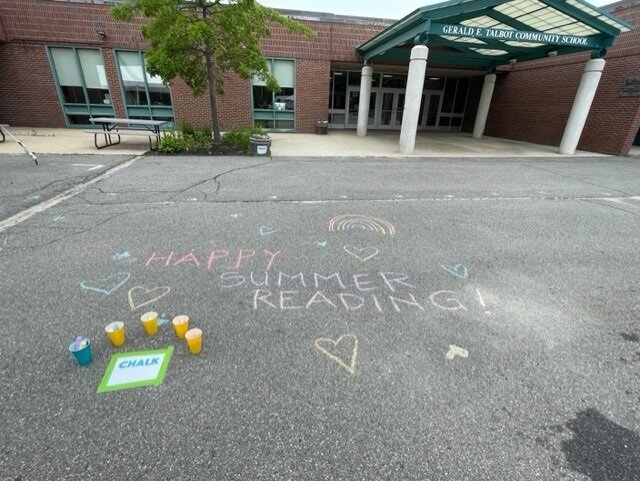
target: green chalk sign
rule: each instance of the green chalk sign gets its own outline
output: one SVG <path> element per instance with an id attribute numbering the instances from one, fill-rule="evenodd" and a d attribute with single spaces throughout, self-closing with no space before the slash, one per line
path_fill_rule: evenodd
<path id="1" fill-rule="evenodd" d="M 145 386 L 160 385 L 163 381 L 174 347 L 169 345 L 166 349 L 113 354 L 101 382 L 97 389 L 97 393 L 102 393 L 125 389 Z"/>

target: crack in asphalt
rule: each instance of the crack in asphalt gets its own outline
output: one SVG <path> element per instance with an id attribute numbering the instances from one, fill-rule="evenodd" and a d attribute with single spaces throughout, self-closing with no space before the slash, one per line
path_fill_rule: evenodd
<path id="1" fill-rule="evenodd" d="M 621 190 L 598 184 L 588 181 L 572 175 L 566 174 L 541 167 L 525 163 L 524 166 L 530 168 L 538 170 L 547 172 L 555 175 L 568 178 L 585 184 L 600 188 L 617 192 L 628 196 L 632 196 L 633 194 Z"/>

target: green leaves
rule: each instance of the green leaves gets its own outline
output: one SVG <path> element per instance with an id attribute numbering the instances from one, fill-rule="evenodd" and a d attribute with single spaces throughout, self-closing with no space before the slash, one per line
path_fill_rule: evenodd
<path id="1" fill-rule="evenodd" d="M 168 82 L 179 76 L 183 79 L 196 96 L 203 94 L 208 87 L 216 93 L 223 93 L 224 73 L 233 71 L 246 80 L 254 74 L 264 78 L 269 89 L 279 90 L 276 79 L 270 73 L 260 47 L 261 40 L 271 35 L 270 26 L 274 24 L 282 25 L 292 32 L 311 38 L 315 35 L 313 31 L 298 22 L 252 0 L 131 0 L 111 7 L 111 15 L 119 21 L 131 21 L 135 15 L 141 15 L 148 20 L 141 29 L 142 36 L 149 41 L 149 49 L 145 58 L 148 71 Z M 210 96 L 215 139 L 219 139 L 218 121 L 214 96 Z M 208 68 L 207 59 L 211 60 Z"/>

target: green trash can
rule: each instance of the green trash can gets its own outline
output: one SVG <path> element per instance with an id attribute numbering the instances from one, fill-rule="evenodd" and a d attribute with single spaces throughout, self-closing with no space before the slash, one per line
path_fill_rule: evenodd
<path id="1" fill-rule="evenodd" d="M 271 137 L 254 134 L 250 138 L 250 140 L 252 155 L 257 156 L 267 156 L 271 155 L 270 149 L 271 141 Z"/>

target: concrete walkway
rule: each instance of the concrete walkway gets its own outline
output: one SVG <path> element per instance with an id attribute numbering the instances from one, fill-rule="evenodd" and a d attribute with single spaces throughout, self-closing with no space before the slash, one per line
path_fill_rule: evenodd
<path id="1" fill-rule="evenodd" d="M 557 147 L 541 145 L 496 138 L 486 137 L 482 139 L 474 139 L 470 133 L 458 132 L 418 132 L 414 153 L 407 156 L 398 153 L 399 131 L 370 131 L 366 137 L 358 137 L 354 130 L 330 130 L 328 135 L 272 133 L 272 157 L 320 156 L 337 157 L 388 157 L 392 158 L 413 157 L 489 157 L 572 157 L 558 154 Z M 575 156 L 597 156 L 605 154 L 576 151 Z"/>
<path id="2" fill-rule="evenodd" d="M 469 133 L 431 131 L 418 133 L 414 155 L 406 156 L 398 154 L 399 131 L 372 131 L 365 137 L 357 137 L 354 130 L 330 130 L 328 135 L 323 135 L 292 133 L 272 133 L 272 154 L 273 158 L 284 157 L 386 157 L 390 158 L 417 157 L 569 157 L 557 154 L 557 147 L 541 145 L 488 137 L 481 139 L 473 139 Z M 123 137 L 120 144 L 99 150 L 95 148 L 93 136 L 79 129 L 64 129 L 17 127 L 9 127 L 11 133 L 35 153 L 62 154 L 133 155 L 145 153 L 148 149 L 148 142 L 146 138 Z M 6 141 L 0 144 L 0 154 L 21 154 L 25 151 L 7 135 Z M 587 156 L 602 155 L 577 150 L 575 156 Z"/>

